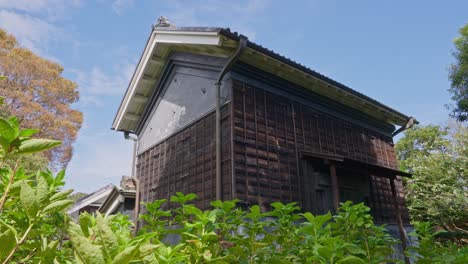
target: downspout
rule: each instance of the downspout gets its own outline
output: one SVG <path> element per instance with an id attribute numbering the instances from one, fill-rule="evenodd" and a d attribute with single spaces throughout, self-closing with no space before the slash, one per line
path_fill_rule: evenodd
<path id="1" fill-rule="evenodd" d="M 400 210 L 400 205 L 399 205 L 397 192 L 395 184 L 396 177 L 389 178 L 391 187 L 393 202 L 394 204 L 395 216 L 398 227 L 400 238 L 402 245 L 403 252 L 405 252 L 407 248 L 407 238 L 406 231 L 404 228 Z M 391 137 L 394 137 L 400 133 L 412 127 L 416 124 L 418 124 L 418 121 L 413 117 L 409 117 L 406 124 L 393 132 Z M 409 258 L 405 255 L 404 256 L 404 260 L 406 264 L 407 264 L 411 263 Z"/>
<path id="2" fill-rule="evenodd" d="M 131 176 L 135 182 L 136 187 L 135 202 L 134 215 L 135 233 L 135 235 L 138 229 L 138 219 L 139 209 L 140 197 L 139 193 L 140 189 L 140 183 L 137 177 L 136 176 L 136 161 L 137 153 L 138 137 L 134 136 L 134 137 L 129 136 L 129 132 L 125 132 L 124 134 L 124 138 L 128 140 L 132 140 L 133 142 L 133 150 L 132 163 L 132 167 Z"/>
<path id="3" fill-rule="evenodd" d="M 133 149 L 132 164 L 131 177 L 135 177 L 136 161 L 137 147 L 138 137 L 136 136 L 130 136 L 129 132 L 124 132 L 124 137 L 126 140 L 130 140 L 133 141 Z"/>
<path id="4" fill-rule="evenodd" d="M 414 126 L 414 125 L 420 123 L 413 117 L 409 117 L 406 124 L 393 132 L 392 135 L 392 137 L 394 137 L 400 133 L 408 129 L 409 129 Z"/>
<path id="5" fill-rule="evenodd" d="M 221 164 L 222 166 L 221 157 L 221 95 L 221 90 L 222 80 L 224 76 L 230 69 L 239 57 L 241 53 L 247 44 L 247 38 L 241 34 L 239 44 L 236 50 L 229 59 L 221 71 L 219 75 L 215 84 L 216 88 L 216 101 L 215 124 L 215 128 L 216 160 L 216 200 L 222 200 L 222 177 Z"/>

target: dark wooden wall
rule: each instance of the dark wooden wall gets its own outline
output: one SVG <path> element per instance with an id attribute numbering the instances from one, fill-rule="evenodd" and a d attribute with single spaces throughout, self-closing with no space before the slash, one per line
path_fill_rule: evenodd
<path id="1" fill-rule="evenodd" d="M 208 208 L 211 201 L 215 200 L 215 144 L 214 140 L 215 126 L 215 116 L 212 112 L 142 153 L 138 156 L 137 169 L 137 176 L 140 181 L 140 202 L 151 202 L 158 199 L 168 199 L 177 192 L 188 193 L 194 193 L 199 197 L 194 203 L 200 208 Z M 223 155 L 222 166 L 224 190 L 223 194 L 226 199 L 231 199 L 231 192 L 230 127 L 229 104 L 222 107 L 222 149 Z M 140 212 L 145 213 L 144 207 L 140 205 Z"/>
<path id="2" fill-rule="evenodd" d="M 291 202 L 301 202 L 299 170 L 301 153 L 305 151 L 343 156 L 349 159 L 390 168 L 397 169 L 397 162 L 392 139 L 369 129 L 357 126 L 348 121 L 344 120 L 322 113 L 286 98 L 251 86 L 240 81 L 234 81 L 232 101 L 233 107 L 233 127 L 235 186 L 237 198 L 244 201 L 246 205 L 258 204 L 265 210 L 269 208 L 269 204 L 274 201 Z M 394 213 L 390 185 L 388 179 L 376 175 L 369 178 L 372 195 L 370 203 L 377 222 L 394 222 Z M 397 185 L 400 198 L 400 207 L 405 210 L 401 181 Z M 403 217 L 408 221 L 406 212 Z"/>
<path id="3" fill-rule="evenodd" d="M 301 202 L 299 170 L 301 153 L 305 151 L 344 156 L 353 160 L 395 169 L 397 165 L 392 139 L 374 131 L 317 111 L 284 97 L 248 85 L 239 81 L 233 81 L 232 101 L 222 108 L 222 149 L 223 195 L 224 199 L 239 198 L 246 205 L 258 204 L 265 210 L 269 209 L 269 204 L 276 201 L 287 202 Z M 151 202 L 157 199 L 168 199 L 177 192 L 194 193 L 199 197 L 194 204 L 205 210 L 215 198 L 215 151 L 214 132 L 215 128 L 214 111 L 142 153 L 138 155 L 137 176 L 140 181 L 140 202 Z M 395 214 L 389 179 L 373 175 L 369 178 L 371 195 L 369 203 L 376 221 L 393 223 Z M 397 181 L 400 208 L 402 209 L 404 221 L 409 222 L 403 196 L 401 181 Z M 235 176 L 235 195 L 231 194 L 231 165 L 233 165 Z M 144 207 L 140 206 L 140 213 L 145 213 Z M 231 164 L 231 153 L 234 157 Z"/>

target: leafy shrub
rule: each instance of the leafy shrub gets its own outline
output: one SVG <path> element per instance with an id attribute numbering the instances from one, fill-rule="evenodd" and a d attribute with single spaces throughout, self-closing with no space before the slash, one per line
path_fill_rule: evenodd
<path id="1" fill-rule="evenodd" d="M 82 214 L 78 223 L 70 223 L 69 230 L 75 257 L 79 263 L 128 263 L 132 261 L 147 263 L 380 263 L 392 260 L 387 257 L 392 253 L 391 246 L 397 242 L 388 235 L 383 227 L 375 226 L 369 213 L 369 208 L 361 204 L 354 205 L 349 202 L 343 203 L 335 217 L 330 214 L 315 216 L 310 213 L 299 214 L 299 208 L 294 203 L 284 204 L 277 202 L 272 204 L 273 211 L 262 213 L 257 205 L 244 211 L 236 207 L 237 200 L 224 202 L 218 201 L 212 202 L 213 210 L 202 211 L 189 202 L 197 197 L 193 194 L 185 195 L 178 193 L 170 200 L 180 206 L 172 210 L 161 209 L 166 200 L 159 200 L 145 204 L 148 213 L 140 216 L 146 223 L 139 235 L 132 238 L 130 230 L 131 223 L 121 216 L 103 217 L 99 214 L 95 215 Z M 179 242 L 175 245 L 164 241 L 170 235 L 179 235 Z"/>
<path id="2" fill-rule="evenodd" d="M 94 263 L 98 264 L 111 263 L 117 264 L 124 263 L 128 263 L 137 258 L 141 260 L 155 248 L 147 243 L 148 239 L 151 235 L 141 236 L 133 238 L 130 231 L 130 223 L 127 218 L 120 215 L 108 217 L 104 217 L 98 213 L 94 216 L 85 213 L 80 215 L 78 223 L 71 222 L 68 230 L 73 247 L 75 260 L 79 263 Z"/>
<path id="3" fill-rule="evenodd" d="M 435 238 L 444 231 L 436 231 L 434 225 L 428 222 L 414 222 L 415 231 L 409 234 L 417 238 L 417 245 L 409 248 L 406 254 L 419 263 L 468 263 L 468 247 L 460 247 L 456 245 L 451 241 L 443 242 Z"/>
<path id="4" fill-rule="evenodd" d="M 39 131 L 32 129 L 21 129 L 19 122 L 14 116 L 8 119 L 0 118 L 0 235 L 0 263 L 21 262 L 50 263 L 57 259 L 66 260 L 66 246 L 62 244 L 64 234 L 65 218 L 61 211 L 73 202 L 67 198 L 71 191 L 60 191 L 60 187 L 64 185 L 64 171 L 60 172 L 55 176 L 49 171 L 39 172 L 35 175 L 26 172 L 19 162 L 22 155 L 40 152 L 59 145 L 60 141 L 31 138 Z M 63 248 L 58 254 L 57 247 Z"/>
<path id="5" fill-rule="evenodd" d="M 157 247 L 170 248 L 177 261 L 168 263 L 177 263 L 182 260 L 192 263 L 381 263 L 387 261 L 392 252 L 392 245 L 397 242 L 387 234 L 384 227 L 375 226 L 369 212 L 369 208 L 362 204 L 354 205 L 350 202 L 343 203 L 335 216 L 330 214 L 314 216 L 310 213 L 301 214 L 295 203 L 285 204 L 277 202 L 272 204 L 273 210 L 264 213 L 255 205 L 244 211 L 235 206 L 238 201 L 214 201 L 212 210 L 201 211 L 189 202 L 197 197 L 193 194 L 185 195 L 178 193 L 170 200 L 180 206 L 172 210 L 162 210 L 165 200 L 160 200 L 144 204 L 148 212 L 139 217 L 145 222 L 141 234 L 149 239 L 149 243 Z M 168 243 L 162 242 L 168 235 L 179 235 L 179 243 L 172 249 Z M 155 252 L 153 258 L 162 258 Z M 148 237 L 151 232 L 155 235 Z"/>

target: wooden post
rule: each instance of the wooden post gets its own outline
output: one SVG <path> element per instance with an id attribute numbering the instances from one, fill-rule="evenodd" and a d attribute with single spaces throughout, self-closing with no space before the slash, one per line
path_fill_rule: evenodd
<path id="1" fill-rule="evenodd" d="M 402 243 L 403 253 L 404 254 L 405 253 L 407 246 L 406 232 L 405 231 L 402 220 L 397 194 L 394 180 L 397 178 L 393 177 L 391 179 L 390 177 L 390 182 L 392 193 L 395 211 L 396 219 L 398 225 L 400 238 Z M 410 262 L 409 258 L 405 255 L 404 255 L 405 263 L 409 264 Z"/>
<path id="2" fill-rule="evenodd" d="M 339 196 L 339 192 L 338 181 L 336 173 L 336 168 L 334 164 L 330 162 L 329 167 L 330 171 L 331 183 L 333 199 L 333 204 L 336 212 L 338 210 L 339 204 L 339 200 L 340 200 Z"/>

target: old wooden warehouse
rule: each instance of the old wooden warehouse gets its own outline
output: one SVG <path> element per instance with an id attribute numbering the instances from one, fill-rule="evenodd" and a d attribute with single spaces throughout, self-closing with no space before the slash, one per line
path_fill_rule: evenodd
<path id="1" fill-rule="evenodd" d="M 273 201 L 296 202 L 305 210 L 322 213 L 335 208 L 340 201 L 364 202 L 371 207 L 376 222 L 389 223 L 409 223 L 402 192 L 401 176 L 410 176 L 399 171 L 392 139 L 397 127 L 407 127 L 415 120 L 348 87 L 252 42 L 228 29 L 204 27 L 175 27 L 162 17 L 152 30 L 140 60 L 114 120 L 113 129 L 124 132 L 126 138 L 135 140 L 135 174 L 139 181 L 137 194 L 141 203 L 169 197 L 177 192 L 198 194 L 196 205 L 206 209 L 214 199 L 241 199 L 243 206 L 257 204 L 266 210 Z"/>

